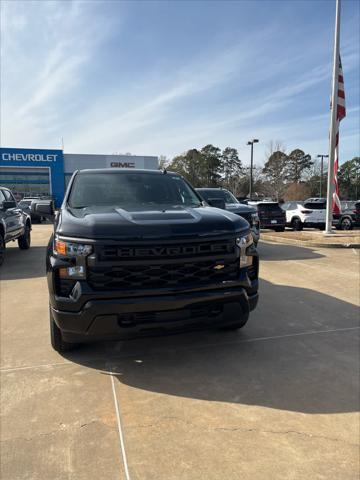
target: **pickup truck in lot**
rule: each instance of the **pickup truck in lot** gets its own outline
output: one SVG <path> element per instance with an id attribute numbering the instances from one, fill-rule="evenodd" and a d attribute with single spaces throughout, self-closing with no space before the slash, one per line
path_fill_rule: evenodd
<path id="1" fill-rule="evenodd" d="M 234 195 L 229 191 L 223 188 L 197 188 L 196 190 L 205 201 L 210 205 L 215 205 L 238 215 L 248 221 L 255 245 L 257 246 L 260 236 L 260 225 L 256 207 L 247 205 L 240 203 Z M 219 203 L 214 203 L 214 201 Z"/>
<path id="2" fill-rule="evenodd" d="M 4 187 L 0 186 L 0 265 L 3 264 L 5 257 L 6 243 L 17 240 L 19 248 L 23 250 L 26 250 L 30 248 L 31 240 L 31 228 L 32 228 L 30 215 L 29 215 L 20 208 L 10 190 Z"/>
<path id="3" fill-rule="evenodd" d="M 188 183 L 180 175 L 165 171 L 100 169 L 75 172 L 70 182 L 61 208 L 57 213 L 54 223 L 54 231 L 47 248 L 47 275 L 49 291 L 51 343 L 55 350 L 64 351 L 82 342 L 125 338 L 143 335 L 202 328 L 238 329 L 245 325 L 258 300 L 258 254 L 247 222 L 236 214 L 208 206 Z M 39 214 L 49 216 L 53 213 L 51 204 L 36 206 Z"/>
<path id="4" fill-rule="evenodd" d="M 351 230 L 355 227 L 356 228 L 360 227 L 360 201 L 341 201 L 341 213 L 339 214 L 333 213 L 333 225 L 339 230 Z"/>

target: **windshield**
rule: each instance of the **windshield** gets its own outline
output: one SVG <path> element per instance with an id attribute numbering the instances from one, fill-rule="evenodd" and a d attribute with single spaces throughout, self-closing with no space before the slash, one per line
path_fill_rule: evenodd
<path id="1" fill-rule="evenodd" d="M 81 173 L 76 175 L 71 190 L 68 202 L 70 207 L 75 208 L 84 208 L 90 206 L 114 206 L 126 209 L 129 207 L 154 208 L 168 206 L 182 206 L 195 207 L 200 205 L 201 203 L 197 195 L 185 181 L 180 176 L 169 174 L 139 173 L 118 173 L 111 172 L 107 173 Z"/>
<path id="2" fill-rule="evenodd" d="M 270 203 L 262 203 L 258 204 L 258 210 L 265 211 L 274 211 L 279 210 L 277 211 L 282 211 L 282 210 L 278 203 L 272 203 L 268 202 Z"/>
<path id="3" fill-rule="evenodd" d="M 226 190 L 220 189 L 218 190 L 200 190 L 200 192 L 199 192 L 203 198 L 207 201 L 210 199 L 220 198 L 220 199 L 224 200 L 225 203 L 230 204 L 235 203 L 239 203 L 235 196 L 230 192 Z"/>
<path id="4" fill-rule="evenodd" d="M 305 208 L 315 210 L 322 210 L 326 209 L 326 203 L 324 202 L 305 202 L 304 205 Z"/>
<path id="5" fill-rule="evenodd" d="M 356 202 L 354 201 L 342 201 L 341 204 L 342 210 L 347 210 L 354 209 L 356 204 Z"/>

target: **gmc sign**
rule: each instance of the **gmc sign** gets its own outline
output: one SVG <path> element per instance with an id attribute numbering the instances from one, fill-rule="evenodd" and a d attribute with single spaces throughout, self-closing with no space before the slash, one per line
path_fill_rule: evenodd
<path id="1" fill-rule="evenodd" d="M 110 165 L 110 167 L 115 168 L 135 168 L 135 163 L 133 162 L 111 162 Z"/>

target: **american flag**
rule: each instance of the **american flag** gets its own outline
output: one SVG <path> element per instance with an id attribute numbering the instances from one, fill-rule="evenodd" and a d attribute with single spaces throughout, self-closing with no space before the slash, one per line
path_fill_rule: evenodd
<path id="1" fill-rule="evenodd" d="M 346 116 L 345 101 L 345 96 L 343 74 L 341 60 L 339 56 L 338 79 L 337 106 L 336 132 L 335 149 L 334 175 L 334 179 L 333 208 L 333 213 L 337 214 L 341 212 L 341 206 L 339 198 L 339 191 L 338 180 L 337 176 L 338 172 L 339 154 L 338 156 L 339 134 L 339 125 L 341 120 Z"/>

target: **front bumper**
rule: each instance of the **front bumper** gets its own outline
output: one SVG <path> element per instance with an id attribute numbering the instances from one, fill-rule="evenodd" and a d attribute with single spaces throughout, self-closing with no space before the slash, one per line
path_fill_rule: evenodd
<path id="1" fill-rule="evenodd" d="M 62 311 L 51 307 L 52 315 L 56 323 L 61 330 L 65 341 L 87 341 L 131 338 L 152 333 L 161 333 L 230 325 L 240 320 L 247 320 L 250 311 L 255 308 L 258 300 L 258 293 L 256 292 L 249 296 L 243 288 L 237 290 L 211 291 L 199 293 L 195 295 L 184 294 L 175 296 L 157 297 L 137 299 L 136 303 L 121 298 L 104 300 L 100 299 L 87 302 L 82 310 L 75 312 Z"/>
<path id="2" fill-rule="evenodd" d="M 55 295 L 52 270 L 48 270 L 48 278 L 50 297 L 50 306 L 53 319 L 61 330 L 65 341 L 76 342 L 132 338 L 144 335 L 213 327 L 230 325 L 247 319 L 250 311 L 256 307 L 258 300 L 258 277 L 250 279 L 246 269 L 241 269 L 239 277 L 236 281 L 225 282 L 220 285 L 209 285 L 196 288 L 178 290 L 164 289 L 155 291 L 143 290 L 124 293 L 120 291 L 93 291 L 87 283 L 82 281 L 78 281 L 69 297 L 60 297 Z"/>

